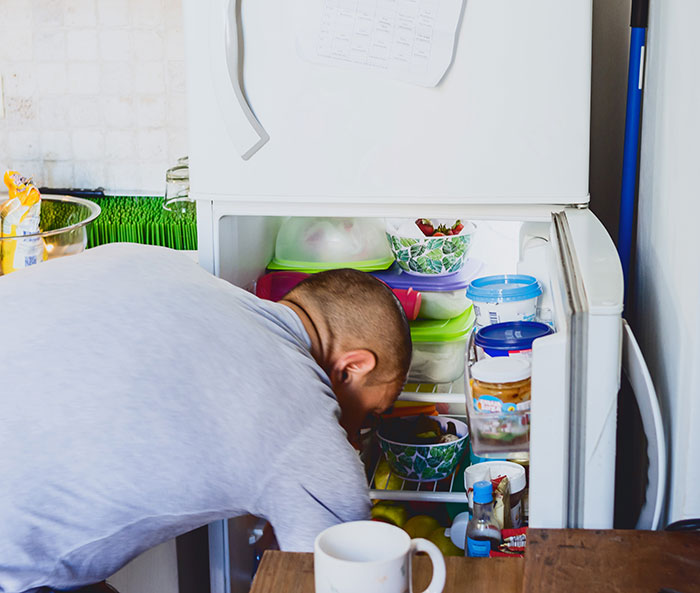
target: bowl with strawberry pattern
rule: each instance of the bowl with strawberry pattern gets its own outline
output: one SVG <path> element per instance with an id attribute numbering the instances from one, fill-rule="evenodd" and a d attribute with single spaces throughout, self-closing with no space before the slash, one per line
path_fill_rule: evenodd
<path id="1" fill-rule="evenodd" d="M 476 228 L 472 222 L 455 219 L 434 219 L 420 218 L 415 220 L 395 219 L 387 220 L 386 234 L 391 249 L 397 263 L 405 272 L 419 275 L 442 276 L 456 273 L 462 268 L 468 254 Z"/>

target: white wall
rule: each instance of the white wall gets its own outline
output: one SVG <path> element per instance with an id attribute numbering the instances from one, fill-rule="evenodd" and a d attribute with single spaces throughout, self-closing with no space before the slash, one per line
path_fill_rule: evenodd
<path id="1" fill-rule="evenodd" d="M 186 152 L 184 55 L 181 0 L 0 0 L 2 30 L 0 34 L 0 71 L 4 92 L 4 118 L 0 119 L 0 167 L 11 167 L 34 177 L 39 184 L 57 187 L 105 187 L 111 190 L 131 190 L 148 194 L 163 193 L 165 170 Z"/>
<path id="2" fill-rule="evenodd" d="M 648 56 L 643 118 L 635 293 L 636 330 L 660 397 L 668 428 L 672 431 L 671 450 L 671 479 L 673 484 L 669 501 L 669 521 L 700 516 L 700 376 L 700 261 L 698 246 L 700 231 L 700 152 L 698 145 L 700 133 L 700 54 L 695 26 L 700 20 L 700 3 L 695 0 L 651 0 L 648 41 Z"/>

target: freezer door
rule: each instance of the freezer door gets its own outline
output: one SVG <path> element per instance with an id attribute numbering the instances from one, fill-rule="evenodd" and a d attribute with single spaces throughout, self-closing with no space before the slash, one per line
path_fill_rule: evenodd
<path id="1" fill-rule="evenodd" d="M 611 528 L 613 523 L 617 404 L 621 369 L 623 284 L 621 265 L 614 245 L 602 224 L 589 210 L 570 208 L 553 216 L 552 231 L 553 252 L 559 271 L 560 295 L 567 313 L 566 327 L 568 344 L 567 369 L 567 392 L 562 394 L 568 408 L 565 418 L 567 437 L 560 445 L 566 450 L 567 466 L 567 498 L 565 526 L 575 528 Z M 533 465 L 537 463 L 533 452 Z"/>
<path id="2" fill-rule="evenodd" d="M 199 199 L 227 199 L 245 203 L 268 202 L 323 204 L 330 202 L 361 204 L 388 203 L 567 204 L 588 202 L 588 166 L 591 29 L 591 0 L 444 0 L 366 0 L 346 2 L 331 0 L 184 0 L 191 194 Z M 390 78 L 382 69 L 358 70 L 350 66 L 320 64 L 303 57 L 299 48 L 325 26 L 334 30 L 340 44 L 354 43 L 360 35 L 373 44 L 380 26 L 392 45 L 400 36 L 437 40 L 438 32 L 417 24 L 450 4 L 460 13 L 453 63 L 437 86 L 422 86 Z"/>

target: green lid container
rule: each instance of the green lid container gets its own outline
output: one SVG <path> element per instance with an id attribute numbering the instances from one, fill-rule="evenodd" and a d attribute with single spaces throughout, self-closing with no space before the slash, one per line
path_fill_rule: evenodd
<path id="1" fill-rule="evenodd" d="M 451 342 L 466 341 L 467 338 L 474 325 L 475 319 L 475 314 L 471 304 L 464 313 L 451 319 L 445 320 L 418 320 L 410 323 L 411 338 L 413 342 Z"/>
<path id="2" fill-rule="evenodd" d="M 344 268 L 350 268 L 367 272 L 371 272 L 385 270 L 395 262 L 392 256 L 387 257 L 374 260 L 370 260 L 350 262 L 318 262 L 283 260 L 275 258 L 267 265 L 267 270 L 277 270 L 296 271 L 306 273 L 315 273 L 328 270 Z"/>

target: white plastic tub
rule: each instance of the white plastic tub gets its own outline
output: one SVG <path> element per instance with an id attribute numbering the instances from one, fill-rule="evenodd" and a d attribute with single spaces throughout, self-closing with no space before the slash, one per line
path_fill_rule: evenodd
<path id="1" fill-rule="evenodd" d="M 536 317 L 538 297 L 543 293 L 540 284 L 534 277 L 525 275 L 497 275 L 478 278 L 471 282 L 467 291 L 466 296 L 473 302 L 476 319 L 476 326 L 481 327 L 509 321 L 534 321 Z"/>

